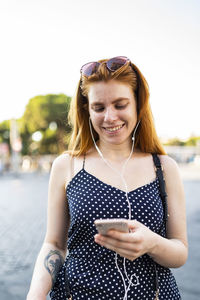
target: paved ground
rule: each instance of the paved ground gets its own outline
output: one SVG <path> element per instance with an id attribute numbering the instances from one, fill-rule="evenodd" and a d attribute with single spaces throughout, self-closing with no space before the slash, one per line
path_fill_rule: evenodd
<path id="1" fill-rule="evenodd" d="M 0 176 L 0 267 L 0 300 L 20 300 L 25 299 L 30 282 L 34 264 L 37 254 L 43 241 L 46 223 L 46 208 L 48 179 L 49 175 L 45 174 L 24 174 L 17 177 L 9 175 Z M 189 258 L 186 264 L 182 268 L 174 270 L 178 285 L 181 291 L 183 300 L 200 300 L 200 287 L 199 283 L 200 269 L 200 253 L 199 249 L 200 241 L 200 180 L 200 173 L 196 172 L 196 175 L 191 175 L 191 167 L 189 173 L 186 167 L 181 168 L 183 176 L 186 196 L 188 227 L 188 232 L 190 248 Z"/>

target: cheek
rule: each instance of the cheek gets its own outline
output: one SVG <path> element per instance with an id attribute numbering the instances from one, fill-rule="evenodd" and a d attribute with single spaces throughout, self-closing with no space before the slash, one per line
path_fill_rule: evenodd
<path id="1" fill-rule="evenodd" d="M 131 110 L 129 111 L 125 111 L 127 112 L 123 111 L 119 112 L 118 115 L 119 119 L 131 122 L 132 122 L 136 121 L 134 120 L 137 119 L 137 113 L 136 115 L 135 111 Z"/>
<path id="2" fill-rule="evenodd" d="M 94 128 L 102 123 L 103 117 L 102 115 L 94 113 L 91 113 L 90 116 L 92 123 L 92 124 Z"/>
<path id="3" fill-rule="evenodd" d="M 134 121 L 136 119 L 137 121 L 137 110 L 136 106 L 133 106 L 131 110 L 130 111 L 129 115 L 131 116 L 129 117 L 132 117 Z"/>

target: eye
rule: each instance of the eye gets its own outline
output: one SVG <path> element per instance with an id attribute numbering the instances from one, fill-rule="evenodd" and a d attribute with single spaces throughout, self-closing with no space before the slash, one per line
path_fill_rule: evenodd
<path id="1" fill-rule="evenodd" d="M 116 109 L 122 109 L 126 108 L 127 105 L 116 105 Z"/>
<path id="2" fill-rule="evenodd" d="M 96 112 L 102 112 L 104 109 L 104 107 L 95 107 L 92 109 Z"/>

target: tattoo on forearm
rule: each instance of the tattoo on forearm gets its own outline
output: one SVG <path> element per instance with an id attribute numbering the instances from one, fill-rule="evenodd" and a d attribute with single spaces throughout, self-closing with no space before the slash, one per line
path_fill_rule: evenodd
<path id="1" fill-rule="evenodd" d="M 56 278 L 57 274 L 59 271 L 64 262 L 64 260 L 62 256 L 58 250 L 51 250 L 45 258 L 44 261 L 44 265 L 47 270 L 50 274 L 52 279 L 52 286 L 54 285 Z"/>

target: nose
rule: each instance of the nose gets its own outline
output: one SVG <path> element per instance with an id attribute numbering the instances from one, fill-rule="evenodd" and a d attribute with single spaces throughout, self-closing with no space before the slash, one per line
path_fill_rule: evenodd
<path id="1" fill-rule="evenodd" d="M 112 122 L 116 120 L 117 118 L 117 112 L 111 107 L 107 108 L 106 108 L 105 114 L 104 117 L 104 121 L 107 122 Z"/>

